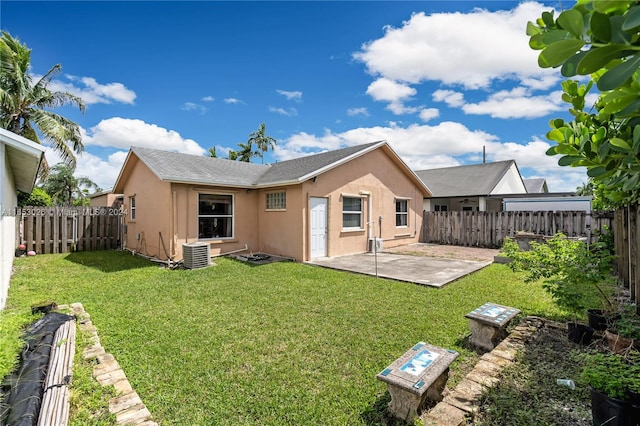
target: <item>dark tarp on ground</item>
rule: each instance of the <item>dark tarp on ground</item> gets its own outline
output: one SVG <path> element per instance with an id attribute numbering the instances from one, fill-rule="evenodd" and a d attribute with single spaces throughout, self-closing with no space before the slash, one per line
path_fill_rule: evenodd
<path id="1" fill-rule="evenodd" d="M 75 317 L 55 312 L 50 312 L 31 325 L 24 334 L 25 344 L 21 353 L 20 365 L 15 372 L 6 377 L 0 388 L 3 397 L 0 403 L 0 426 L 20 426 L 37 425 L 40 409 L 53 341 L 56 332 L 60 326 Z"/>

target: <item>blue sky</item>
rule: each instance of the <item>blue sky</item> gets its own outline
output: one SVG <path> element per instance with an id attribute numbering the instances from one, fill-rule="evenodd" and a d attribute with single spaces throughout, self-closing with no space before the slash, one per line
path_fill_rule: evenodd
<path id="1" fill-rule="evenodd" d="M 81 125 L 86 151 L 78 159 L 77 175 L 89 177 L 106 190 L 113 185 L 130 146 L 144 146 L 202 155 L 211 146 L 223 157 L 265 122 L 267 133 L 278 141 L 277 149 L 264 157 L 267 163 L 383 139 L 388 141 L 410 167 L 416 170 L 482 162 L 482 148 L 486 145 L 487 161 L 515 159 L 524 177 L 546 177 L 551 191 L 572 191 L 587 178 L 584 170 L 557 166 L 557 158 L 546 157 L 548 121 L 556 117 L 568 118 L 567 108 L 560 98 L 560 71 L 539 69 L 536 52 L 529 49 L 525 22 L 536 20 L 543 11 L 559 7 L 557 3 L 499 1 L 463 1 L 247 2 L 200 1 L 196 2 L 81 2 L 0 1 L 0 27 L 32 48 L 32 74 L 41 75 L 58 62 L 64 68 L 51 87 L 81 96 L 88 106 L 84 115 L 68 107 L 56 110 Z M 52 164 L 60 160 L 48 149 L 47 157 Z"/>

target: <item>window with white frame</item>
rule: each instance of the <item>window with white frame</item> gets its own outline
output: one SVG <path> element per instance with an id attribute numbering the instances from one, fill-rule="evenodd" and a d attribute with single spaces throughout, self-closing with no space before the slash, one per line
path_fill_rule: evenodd
<path id="1" fill-rule="evenodd" d="M 266 193 L 266 210 L 286 210 L 286 194 L 285 190 L 280 192 Z"/>
<path id="2" fill-rule="evenodd" d="M 362 198 L 358 197 L 353 197 L 343 196 L 343 229 L 362 229 Z"/>
<path id="3" fill-rule="evenodd" d="M 448 209 L 447 205 L 435 205 L 435 207 L 434 211 L 447 211 Z"/>
<path id="4" fill-rule="evenodd" d="M 129 197 L 130 215 L 130 219 L 131 221 L 135 221 L 136 219 L 136 198 L 134 197 Z"/>
<path id="5" fill-rule="evenodd" d="M 233 238 L 234 199 L 232 194 L 210 194 L 200 193 L 198 196 L 198 239 L 226 239 Z"/>
<path id="6" fill-rule="evenodd" d="M 396 227 L 408 227 L 408 199 L 395 199 L 396 223 Z"/>

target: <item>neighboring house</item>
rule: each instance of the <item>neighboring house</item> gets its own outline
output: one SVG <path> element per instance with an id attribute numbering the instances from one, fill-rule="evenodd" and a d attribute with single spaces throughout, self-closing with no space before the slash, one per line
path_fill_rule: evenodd
<path id="1" fill-rule="evenodd" d="M 44 148 L 40 145 L 4 129 L 0 129 L 0 163 L 2 170 L 0 177 L 0 210 L 2 214 L 0 220 L 0 309 L 4 308 L 7 298 L 13 260 L 15 256 L 16 245 L 16 232 L 15 209 L 17 205 L 17 190 L 28 193 L 32 191 L 43 156 Z"/>
<path id="2" fill-rule="evenodd" d="M 453 210 L 486 211 L 501 211 L 503 195 L 512 194 L 526 194 L 527 190 L 514 159 L 496 162 L 416 171 L 415 173 L 427 184 L 432 194 L 431 198 L 424 198 L 424 211 L 449 211 Z"/>
<path id="3" fill-rule="evenodd" d="M 123 203 L 123 194 L 116 194 L 109 190 L 89 195 L 90 203 L 90 207 L 108 207 L 119 208 Z"/>
<path id="4" fill-rule="evenodd" d="M 546 179 L 542 178 L 531 178 L 527 179 L 523 179 L 528 194 L 537 193 L 549 193 L 548 186 L 547 187 Z"/>
<path id="5" fill-rule="evenodd" d="M 181 260 L 183 243 L 208 242 L 213 256 L 243 249 L 288 257 L 303 261 L 319 257 L 330 257 L 367 251 L 372 238 L 381 237 L 386 245 L 392 246 L 417 242 L 420 235 L 423 199 L 430 196 L 430 191 L 384 140 L 267 165 L 132 147 L 112 191 L 124 194 L 125 232 L 125 248 L 162 259 Z"/>

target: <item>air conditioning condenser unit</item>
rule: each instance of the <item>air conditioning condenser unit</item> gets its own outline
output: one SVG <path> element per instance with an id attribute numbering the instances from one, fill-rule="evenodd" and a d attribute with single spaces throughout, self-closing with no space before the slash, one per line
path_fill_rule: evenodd
<path id="1" fill-rule="evenodd" d="M 205 268 L 211 264 L 210 260 L 211 256 L 210 253 L 210 245 L 207 243 L 185 243 L 183 246 L 183 261 L 185 269 L 194 269 Z"/>

